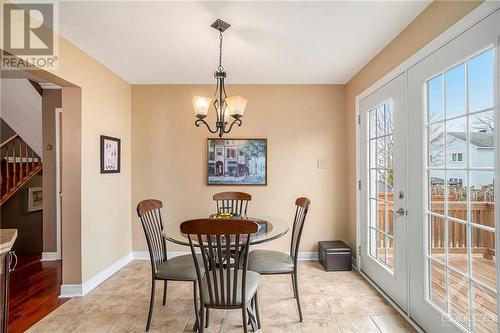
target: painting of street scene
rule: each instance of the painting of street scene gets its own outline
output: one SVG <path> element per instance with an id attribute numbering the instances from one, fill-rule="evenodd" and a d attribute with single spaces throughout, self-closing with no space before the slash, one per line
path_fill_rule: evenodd
<path id="1" fill-rule="evenodd" d="M 267 139 L 208 139 L 208 185 L 267 185 Z"/>

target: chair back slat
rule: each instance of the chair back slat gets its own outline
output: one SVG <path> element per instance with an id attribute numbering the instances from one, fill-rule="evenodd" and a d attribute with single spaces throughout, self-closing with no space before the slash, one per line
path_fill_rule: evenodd
<path id="1" fill-rule="evenodd" d="M 246 216 L 247 213 L 248 203 L 252 199 L 252 195 L 242 192 L 222 192 L 214 195 L 212 200 L 216 201 L 217 214 L 226 213 L 236 214 L 240 216 Z"/>
<path id="2" fill-rule="evenodd" d="M 242 219 L 215 220 L 211 219 L 188 220 L 181 224 L 181 232 L 187 235 L 196 266 L 196 256 L 194 240 L 198 242 L 205 267 L 204 275 L 197 269 L 198 280 L 200 284 L 206 283 L 210 305 L 224 307 L 238 306 L 237 301 L 237 296 L 240 292 L 242 302 L 246 302 L 245 298 L 246 276 L 249 251 L 240 251 L 241 246 L 248 248 L 251 234 L 257 232 L 258 226 L 255 222 Z M 202 289 L 200 297 L 204 298 Z M 206 282 L 202 282 L 204 276 Z"/>
<path id="3" fill-rule="evenodd" d="M 297 199 L 295 203 L 296 207 L 292 231 L 292 237 L 290 251 L 290 255 L 296 265 L 297 264 L 298 254 L 304 223 L 307 215 L 310 203 L 310 199 L 303 197 Z"/>
<path id="4" fill-rule="evenodd" d="M 167 261 L 167 251 L 165 239 L 163 238 L 161 233 L 164 226 L 161 211 L 163 205 L 161 201 L 153 199 L 148 199 L 140 202 L 137 206 L 137 212 L 143 228 L 147 244 L 150 257 L 152 270 L 153 274 L 156 274 L 161 266 Z"/>

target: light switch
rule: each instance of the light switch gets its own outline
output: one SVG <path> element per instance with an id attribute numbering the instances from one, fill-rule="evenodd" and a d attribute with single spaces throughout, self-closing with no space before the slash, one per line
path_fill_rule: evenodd
<path id="1" fill-rule="evenodd" d="M 327 168 L 327 164 L 326 160 L 322 159 L 318 159 L 317 162 L 317 168 L 320 169 L 325 169 Z"/>

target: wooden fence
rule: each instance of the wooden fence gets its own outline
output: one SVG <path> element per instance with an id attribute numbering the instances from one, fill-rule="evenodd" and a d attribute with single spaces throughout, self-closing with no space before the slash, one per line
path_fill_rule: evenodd
<path id="1" fill-rule="evenodd" d="M 475 253 L 481 253 L 486 259 L 492 259 L 495 254 L 495 244 L 494 233 L 474 227 L 473 226 L 471 236 L 472 251 Z M 449 253 L 462 253 L 466 251 L 467 247 L 467 225 L 456 222 L 449 221 L 448 229 L 448 248 Z M 495 226 L 495 214 L 493 202 L 478 201 L 471 203 L 471 220 L 473 223 L 494 228 Z M 386 205 L 382 204 L 377 204 L 377 228 L 381 230 L 387 230 L 389 234 L 393 234 L 394 221 L 393 216 L 392 193 L 382 194 L 378 198 L 391 202 Z M 431 235 L 430 244 L 433 253 L 444 253 L 445 243 L 445 228 L 444 219 L 438 217 L 432 216 L 429 223 Z M 449 196 L 448 203 L 448 216 L 467 221 L 467 203 L 462 201 L 455 201 L 455 196 Z M 431 202 L 431 211 L 440 214 L 444 215 L 444 195 L 433 195 Z M 393 245 L 393 240 L 388 238 L 385 244 L 387 248 L 392 249 Z M 384 248 L 384 240 L 380 238 L 378 246 Z"/>

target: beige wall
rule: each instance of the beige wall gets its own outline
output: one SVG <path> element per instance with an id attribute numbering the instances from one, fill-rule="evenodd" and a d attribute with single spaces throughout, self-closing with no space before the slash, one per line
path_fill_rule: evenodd
<path id="1" fill-rule="evenodd" d="M 347 239 L 349 243 L 353 248 L 356 243 L 356 189 L 355 124 L 355 98 L 370 86 L 446 30 L 479 5 L 482 1 L 434 1 L 392 41 L 360 71 L 347 83 L 345 98 L 345 125 L 347 133 L 346 139 L 347 165 L 347 208 L 348 212 Z"/>
<path id="2" fill-rule="evenodd" d="M 157 198 L 163 201 L 166 207 L 164 211 L 167 222 L 179 222 L 187 218 L 205 216 L 214 210 L 212 195 L 217 192 L 228 190 L 242 190 L 254 195 L 248 213 L 274 216 L 292 222 L 295 198 L 299 196 L 309 196 L 312 202 L 301 246 L 301 251 L 315 251 L 318 240 L 341 239 L 345 237 L 346 208 L 344 102 L 344 87 L 339 85 L 229 85 L 227 91 L 231 94 L 244 96 L 249 99 L 242 127 L 233 128 L 230 138 L 268 138 L 268 187 L 230 187 L 206 185 L 206 141 L 209 134 L 205 127 L 195 128 L 194 123 L 195 119 L 190 100 L 195 95 L 212 96 L 214 85 L 132 85 L 132 93 L 132 224 L 133 250 L 146 250 L 143 232 L 135 211 L 135 205 L 141 200 L 147 198 Z M 265 246 L 269 248 L 285 250 L 289 247 L 290 233 L 286 236 Z M 328 169 L 317 169 L 318 158 L 327 160 Z M 189 251 L 186 247 L 169 245 L 169 251 Z"/>
<path id="3" fill-rule="evenodd" d="M 124 80 L 70 43 L 60 37 L 59 42 L 59 69 L 50 72 L 40 71 L 30 71 L 30 73 L 46 81 L 55 83 L 63 87 L 62 178 L 62 230 L 63 284 L 78 284 L 86 281 L 129 253 L 131 249 L 130 213 L 131 201 L 130 147 L 131 123 L 131 86 Z M 121 173 L 101 175 L 99 155 L 101 134 L 121 138 Z"/>
<path id="4" fill-rule="evenodd" d="M 131 89 L 129 84 L 95 60 L 65 40 L 60 38 L 60 58 L 59 70 L 52 73 L 81 88 L 81 240 L 82 262 L 82 281 L 86 281 L 119 259 L 128 254 L 131 248 L 130 217 L 131 196 L 130 169 L 130 143 L 131 121 L 130 103 Z M 121 138 L 121 174 L 100 174 L 100 134 Z M 63 112 L 63 154 L 72 149 L 72 141 L 65 138 L 65 132 L 69 130 L 65 121 L 68 116 Z M 63 163 L 63 177 L 70 167 Z M 69 199 L 63 190 L 63 203 Z M 72 180 L 67 177 L 62 179 L 70 182 L 79 180 Z M 65 209 L 71 209 L 63 206 L 63 215 Z M 63 228 L 66 221 L 63 217 Z"/>
<path id="5" fill-rule="evenodd" d="M 56 223 L 56 167 L 55 132 L 55 109 L 61 107 L 61 89 L 48 89 L 43 91 L 42 102 L 42 144 L 43 154 L 42 158 L 43 162 L 43 189 L 44 193 L 43 208 L 43 252 L 57 252 Z M 47 149 L 48 144 L 52 146 L 52 149 Z"/>

